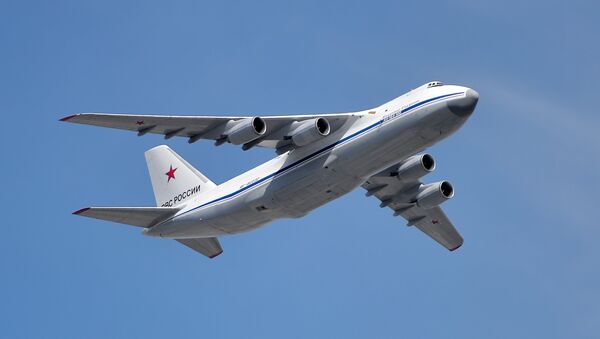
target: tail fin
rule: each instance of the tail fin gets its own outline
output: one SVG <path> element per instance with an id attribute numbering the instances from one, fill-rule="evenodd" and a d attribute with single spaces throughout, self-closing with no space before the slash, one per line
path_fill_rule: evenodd
<path id="1" fill-rule="evenodd" d="M 177 154 L 166 145 L 162 145 L 153 148 L 145 152 L 145 155 L 157 206 L 166 207 L 171 207 L 176 206 L 187 201 L 193 196 L 213 189 L 216 185 Z"/>

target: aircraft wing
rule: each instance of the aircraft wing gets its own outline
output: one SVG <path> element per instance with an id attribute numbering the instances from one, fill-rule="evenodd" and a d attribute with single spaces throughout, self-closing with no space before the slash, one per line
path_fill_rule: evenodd
<path id="1" fill-rule="evenodd" d="M 181 208 L 161 207 L 91 207 L 80 209 L 72 214 L 98 219 L 147 228 L 153 226 L 159 222 L 164 220 L 178 212 Z"/>
<path id="2" fill-rule="evenodd" d="M 253 121 L 254 117 L 234 116 L 176 116 L 154 115 L 113 114 L 99 113 L 82 113 L 62 118 L 60 121 L 134 131 L 140 136 L 150 133 L 155 134 L 163 134 L 166 140 L 175 136 L 188 138 L 189 144 L 201 139 L 216 140 L 216 146 L 228 141 L 237 144 L 243 144 L 242 149 L 246 150 L 254 146 L 266 147 L 286 150 L 293 147 L 290 134 L 302 122 L 318 118 L 325 118 L 330 126 L 330 132 L 337 130 L 349 119 L 357 119 L 358 115 L 351 113 L 312 115 L 269 116 L 259 118 L 265 123 L 266 129 L 261 136 L 248 142 L 237 143 L 228 138 L 232 130 L 236 129 L 243 122 Z"/>
<path id="3" fill-rule="evenodd" d="M 444 247 L 451 251 L 458 249 L 463 243 L 463 239 L 444 212 L 439 206 L 427 209 L 420 207 L 410 199 L 410 195 L 402 194 L 413 190 L 422 184 L 417 180 L 402 181 L 395 176 L 390 176 L 387 170 L 370 177 L 362 186 L 367 191 L 366 195 L 369 196 L 373 195 L 381 201 L 380 207 L 388 207 L 394 211 L 394 216 L 401 216 L 408 221 L 407 226 L 414 226 L 426 234 Z"/>

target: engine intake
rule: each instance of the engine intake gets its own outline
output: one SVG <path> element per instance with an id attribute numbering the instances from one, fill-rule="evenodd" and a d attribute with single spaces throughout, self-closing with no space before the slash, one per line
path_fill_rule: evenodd
<path id="1" fill-rule="evenodd" d="M 416 202 L 418 206 L 427 209 L 435 207 L 450 199 L 454 196 L 454 191 L 453 187 L 449 181 L 443 181 L 421 186 L 418 193 L 416 197 Z"/>
<path id="2" fill-rule="evenodd" d="M 233 125 L 230 130 L 225 132 L 228 138 L 228 141 L 235 145 L 239 145 L 247 143 L 256 139 L 264 135 L 267 128 L 266 123 L 263 118 L 258 117 L 254 117 L 241 120 Z"/>
<path id="3" fill-rule="evenodd" d="M 298 127 L 291 133 L 291 139 L 293 143 L 297 146 L 304 146 L 309 144 L 329 135 L 331 128 L 329 123 L 327 119 L 321 117 L 301 122 L 300 122 Z"/>
<path id="4" fill-rule="evenodd" d="M 394 173 L 400 180 L 414 180 L 418 179 L 427 174 L 435 170 L 435 161 L 433 157 L 429 154 L 422 154 L 413 156 L 407 159 L 399 165 Z"/>

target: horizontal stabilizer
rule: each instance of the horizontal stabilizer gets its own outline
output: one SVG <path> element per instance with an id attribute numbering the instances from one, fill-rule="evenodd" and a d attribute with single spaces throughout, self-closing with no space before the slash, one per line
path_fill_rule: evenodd
<path id="1" fill-rule="evenodd" d="M 77 211 L 72 214 L 98 219 L 147 228 L 153 226 L 177 213 L 180 209 L 179 208 L 163 207 L 89 207 Z"/>
<path id="2" fill-rule="evenodd" d="M 182 239 L 174 239 L 182 244 L 210 258 L 213 258 L 221 254 L 223 251 L 219 242 L 215 236 L 211 238 L 204 238 Z"/>

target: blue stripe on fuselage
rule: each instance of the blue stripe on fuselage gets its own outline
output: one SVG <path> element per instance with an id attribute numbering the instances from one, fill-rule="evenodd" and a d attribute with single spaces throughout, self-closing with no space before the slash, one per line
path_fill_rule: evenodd
<path id="1" fill-rule="evenodd" d="M 320 155 L 347 141 L 380 125 L 385 121 L 382 119 L 352 134 L 329 145 L 303 158 L 268 175 L 249 185 L 239 189 L 233 192 L 205 203 L 168 219 L 161 223 L 162 224 L 180 216 L 209 205 L 232 197 L 243 192 L 287 171 L 292 168 Z M 456 93 L 448 94 L 428 99 L 415 104 L 401 110 L 400 113 L 405 113 L 416 108 L 433 101 L 455 95 L 465 93 L 463 92 L 458 92 Z"/>

